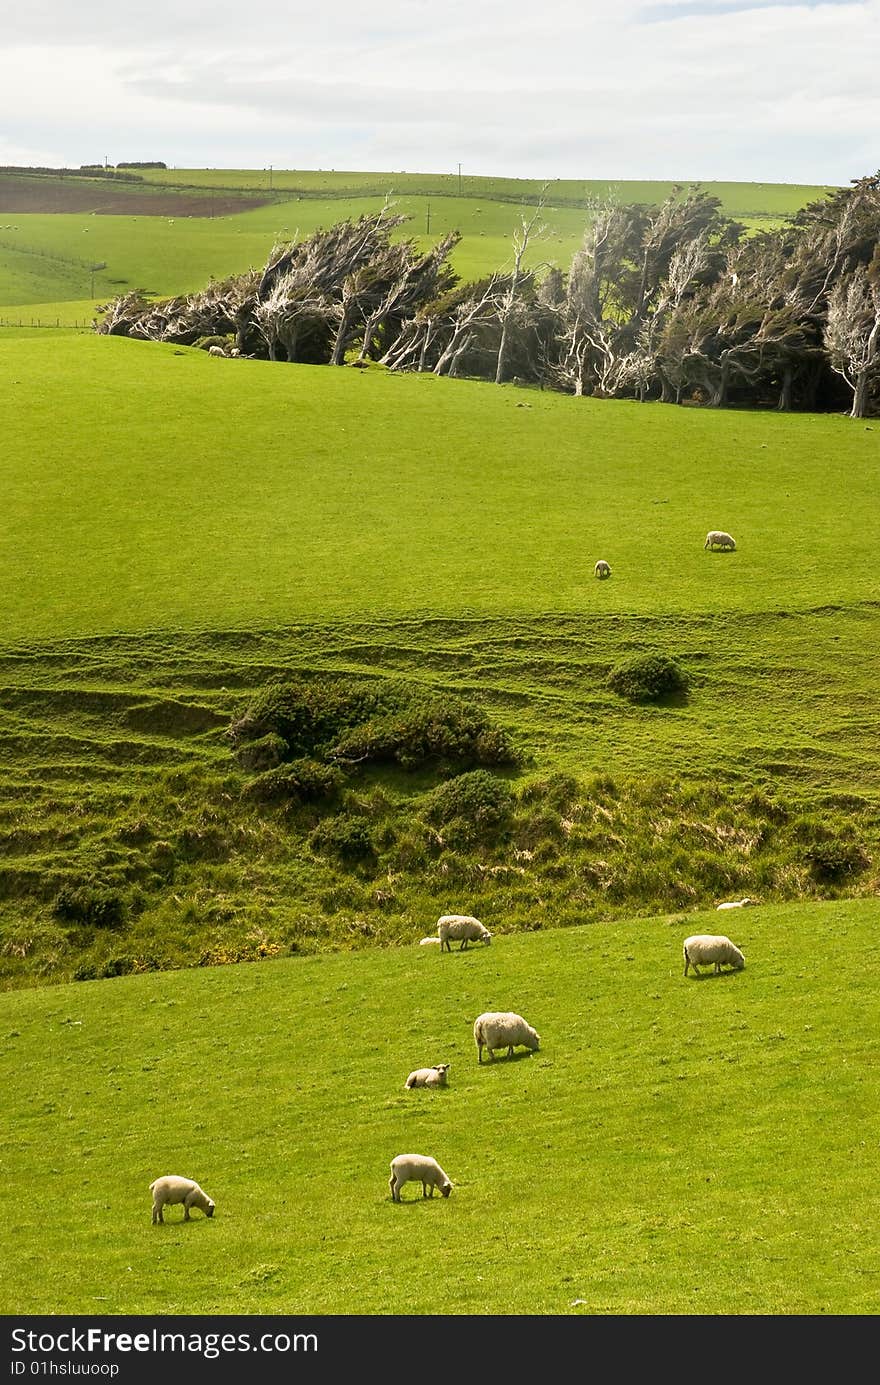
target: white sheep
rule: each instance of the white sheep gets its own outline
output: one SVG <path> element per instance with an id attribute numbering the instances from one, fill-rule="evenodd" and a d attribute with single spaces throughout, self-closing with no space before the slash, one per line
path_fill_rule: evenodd
<path id="1" fill-rule="evenodd" d="M 745 907 L 753 905 L 755 901 L 747 897 L 740 900 L 722 902 L 716 906 L 716 910 L 727 910 Z"/>
<path id="2" fill-rule="evenodd" d="M 417 1069 L 410 1073 L 405 1083 L 405 1089 L 420 1087 L 434 1088 L 447 1086 L 447 1076 L 450 1064 L 442 1063 L 431 1067 Z"/>
<path id="3" fill-rule="evenodd" d="M 507 1047 L 509 1059 L 513 1056 L 514 1046 L 523 1046 L 532 1051 L 537 1051 L 540 1043 L 540 1037 L 524 1018 L 513 1012 L 487 1012 L 480 1015 L 474 1023 L 473 1032 L 478 1051 L 478 1061 L 482 1063 L 482 1053 L 484 1048 L 488 1050 L 490 1060 L 494 1060 L 493 1050 Z"/>
<path id="4" fill-rule="evenodd" d="M 226 357 L 226 353 L 224 349 L 216 345 L 211 345 L 208 349 L 208 354 L 220 357 Z"/>
<path id="5" fill-rule="evenodd" d="M 707 534 L 704 548 L 713 549 L 717 547 L 723 550 L 732 551 L 736 549 L 736 545 L 735 541 L 731 535 L 724 531 L 716 531 L 712 530 Z"/>
<path id="6" fill-rule="evenodd" d="M 401 1202 L 400 1189 L 406 1181 L 421 1181 L 424 1197 L 433 1197 L 435 1187 L 439 1187 L 443 1196 L 448 1197 L 452 1190 L 452 1182 L 433 1157 L 417 1154 L 400 1154 L 391 1161 L 391 1176 L 389 1180 L 393 1201 Z"/>
<path id="7" fill-rule="evenodd" d="M 605 559 L 600 559 L 596 562 L 594 571 L 596 578 L 603 579 L 610 577 L 611 573 L 611 567 Z"/>
<path id="8" fill-rule="evenodd" d="M 163 1205 L 183 1203 L 185 1208 L 184 1220 L 190 1220 L 190 1209 L 194 1206 L 199 1207 L 207 1217 L 212 1217 L 215 1209 L 215 1203 L 201 1188 L 196 1182 L 188 1178 L 172 1175 L 157 1178 L 149 1187 L 153 1196 L 152 1217 L 152 1224 L 164 1224 Z"/>
<path id="9" fill-rule="evenodd" d="M 440 945 L 441 939 L 437 936 L 427 936 L 419 939 L 419 946 L 429 946 Z"/>
<path id="10" fill-rule="evenodd" d="M 704 934 L 689 936 L 683 943 L 684 973 L 686 977 L 691 966 L 696 976 L 701 975 L 697 967 L 714 965 L 715 974 L 720 974 L 723 965 L 729 965 L 735 970 L 742 970 L 745 965 L 745 959 L 739 948 L 726 936 Z"/>
<path id="11" fill-rule="evenodd" d="M 454 915 L 444 915 L 439 918 L 437 928 L 441 949 L 452 951 L 450 940 L 461 940 L 459 950 L 466 949 L 470 941 L 480 941 L 486 944 L 491 943 L 491 934 L 480 921 L 472 916 Z"/>

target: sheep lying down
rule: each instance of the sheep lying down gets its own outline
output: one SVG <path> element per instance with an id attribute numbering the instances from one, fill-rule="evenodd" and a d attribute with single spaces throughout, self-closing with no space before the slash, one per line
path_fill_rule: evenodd
<path id="1" fill-rule="evenodd" d="M 445 1087 L 447 1083 L 450 1064 L 444 1063 L 426 1068 L 422 1068 L 412 1071 L 405 1082 L 405 1088 L 410 1089 L 418 1087 Z"/>

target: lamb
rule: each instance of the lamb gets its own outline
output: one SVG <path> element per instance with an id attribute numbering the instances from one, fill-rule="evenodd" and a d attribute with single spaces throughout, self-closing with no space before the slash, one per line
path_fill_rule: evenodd
<path id="1" fill-rule="evenodd" d="M 452 951 L 450 940 L 461 939 L 459 951 L 466 949 L 470 941 L 480 941 L 488 945 L 491 941 L 491 934 L 479 920 L 471 916 L 453 915 L 444 915 L 439 918 L 437 928 L 442 950 Z"/>
<path id="2" fill-rule="evenodd" d="M 490 1061 L 494 1059 L 493 1050 L 507 1047 L 508 1058 L 512 1058 L 515 1045 L 523 1046 L 531 1051 L 537 1051 L 540 1043 L 540 1037 L 524 1018 L 514 1012 L 487 1012 L 480 1015 L 476 1020 L 473 1028 L 474 1038 L 478 1048 L 478 1061 L 482 1063 L 482 1053 L 484 1048 L 488 1050 Z"/>
<path id="3" fill-rule="evenodd" d="M 442 1063 L 431 1067 L 417 1069 L 410 1073 L 405 1083 L 405 1089 L 411 1089 L 418 1087 L 434 1088 L 447 1086 L 447 1076 L 450 1064 Z"/>
<path id="4" fill-rule="evenodd" d="M 419 940 L 419 946 L 427 946 L 440 945 L 441 939 L 436 936 L 425 936 Z"/>
<path id="5" fill-rule="evenodd" d="M 444 1197 L 449 1197 L 452 1190 L 452 1182 L 433 1157 L 417 1154 L 400 1154 L 391 1161 L 391 1176 L 389 1180 L 393 1201 L 401 1202 L 400 1189 L 406 1181 L 421 1181 L 423 1191 L 423 1198 L 434 1195 L 434 1188 L 438 1187 Z"/>
<path id="6" fill-rule="evenodd" d="M 164 1224 L 163 1209 L 165 1204 L 183 1203 L 185 1208 L 183 1221 L 190 1220 L 190 1209 L 194 1206 L 199 1207 L 207 1217 L 213 1217 L 215 1204 L 194 1180 L 170 1174 L 159 1178 L 149 1185 L 153 1197 L 152 1224 Z"/>
<path id="7" fill-rule="evenodd" d="M 717 548 L 732 551 L 736 549 L 736 545 L 735 541 L 731 535 L 724 531 L 709 531 L 706 537 L 704 548 L 712 549 Z"/>
<path id="8" fill-rule="evenodd" d="M 597 578 L 604 579 L 611 576 L 611 569 L 609 564 L 604 559 L 600 559 L 596 562 L 594 571 Z"/>
<path id="9" fill-rule="evenodd" d="M 211 345 L 208 349 L 208 354 L 213 356 L 226 357 L 226 353 L 224 349 L 216 345 Z"/>
<path id="10" fill-rule="evenodd" d="M 745 967 L 745 959 L 739 948 L 725 935 L 691 935 L 683 942 L 684 975 L 687 976 L 689 967 L 693 968 L 695 976 L 701 975 L 697 967 L 714 965 L 715 974 L 719 974 L 725 964 L 738 971 Z"/>
<path id="11" fill-rule="evenodd" d="M 716 906 L 716 910 L 725 910 L 746 907 L 754 904 L 754 901 L 747 897 L 740 900 L 723 902 Z"/>

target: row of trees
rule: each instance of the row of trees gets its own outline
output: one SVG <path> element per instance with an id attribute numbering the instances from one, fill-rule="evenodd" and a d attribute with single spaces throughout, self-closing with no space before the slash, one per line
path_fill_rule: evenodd
<path id="1" fill-rule="evenodd" d="M 390 369 L 530 382 L 580 395 L 811 409 L 848 407 L 854 418 L 880 411 L 880 172 L 806 206 L 779 229 L 752 234 L 722 213 L 720 200 L 697 187 L 676 189 L 661 206 L 595 206 L 581 247 L 567 272 L 532 263 L 542 235 L 542 204 L 519 222 L 509 266 L 476 282 L 461 283 L 448 261 L 460 235 L 452 233 L 425 252 L 414 240 L 395 238 L 406 219 L 389 208 L 275 248 L 265 269 L 210 284 L 202 292 L 155 303 L 134 292 L 107 304 L 99 332 L 192 344 L 208 336 L 227 337 L 242 354 L 278 360 L 334 364 L 374 359 Z"/>

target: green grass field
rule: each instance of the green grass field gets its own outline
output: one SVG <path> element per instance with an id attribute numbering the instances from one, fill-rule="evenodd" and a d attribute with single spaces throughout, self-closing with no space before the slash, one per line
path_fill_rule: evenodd
<path id="1" fill-rule="evenodd" d="M 211 216 L 209 198 L 203 215 L 72 214 L 6 213 L 0 220 L 0 319 L 16 321 L 32 304 L 43 304 L 42 320 L 53 321 L 60 303 L 87 298 L 96 304 L 137 287 L 157 296 L 196 291 L 212 277 L 219 278 L 265 265 L 274 244 L 379 208 L 387 195 L 410 220 L 400 234 L 414 237 L 426 247 L 456 228 L 463 237 L 450 259 L 462 279 L 473 279 L 510 265 L 512 234 L 532 207 L 521 200 L 539 195 L 541 185 L 513 180 L 470 179 L 459 197 L 456 183 L 413 175 L 309 175 L 273 173 L 274 197 L 283 198 L 285 185 L 300 190 L 294 198 L 233 215 Z M 547 232 L 530 249 L 528 262 L 567 268 L 584 237 L 590 199 L 612 198 L 650 202 L 664 199 L 674 184 L 604 184 L 584 182 L 549 188 L 542 220 Z M 751 226 L 771 225 L 825 192 L 819 187 L 748 184 L 706 184 L 722 201 L 724 211 Z M 162 180 L 177 178 L 203 189 L 227 174 L 230 181 L 214 186 L 260 190 L 260 175 L 223 171 L 170 171 Z"/>
<path id="2" fill-rule="evenodd" d="M 309 621 L 374 617 L 579 615 L 601 617 L 800 611 L 875 600 L 878 531 L 874 511 L 880 432 L 843 417 L 691 409 L 590 400 L 466 381 L 210 359 L 201 351 L 87 336 L 0 341 L 9 388 L 2 413 L 6 541 L 0 557 L 0 619 L 7 643 L 153 629 L 263 628 Z M 740 539 L 736 555 L 706 553 L 702 541 L 712 527 L 726 527 Z M 609 559 L 615 578 L 602 585 L 591 574 L 598 556 Z"/>
<path id="3" fill-rule="evenodd" d="M 880 770 L 876 753 L 880 430 L 850 418 L 608 402 L 463 380 L 233 360 L 74 330 L 109 295 L 134 285 L 169 294 L 264 261 L 272 242 L 378 204 L 392 175 L 272 173 L 274 187 L 300 196 L 230 218 L 8 215 L 0 243 L 0 403 L 0 849 L 1 1313 L 875 1315 L 880 1305 L 877 1196 L 870 1163 L 879 1133 L 875 1003 L 880 963 Z M 512 805 L 505 829 L 465 838 L 425 817 L 439 778 L 431 769 L 356 769 L 333 807 L 255 800 L 252 775 L 233 754 L 228 725 L 269 682 L 292 677 L 401 680 L 424 693 L 466 697 L 514 737 L 522 762 L 501 772 Z M 460 273 L 500 268 L 528 185 L 462 179 L 412 175 L 397 184 L 419 234 L 461 224 Z M 655 651 L 676 657 L 691 679 L 687 696 L 641 707 L 612 692 L 607 676 L 623 658 Z M 471 1033 L 474 1016 L 488 1008 L 520 1010 L 543 1035 L 539 1054 L 479 1067 Z M 149 1181 L 169 1171 L 195 1177 L 217 1202 L 216 1218 L 151 1226 Z M 683 979 L 680 941 L 723 921 L 748 958 L 739 975 Z M 390 1201 L 389 1159 L 410 1149 L 436 1155 L 456 1184 L 451 1199 Z M 448 911 L 474 912 L 493 929 L 493 946 L 447 956 L 415 944 Z M 768 225 L 822 190 L 729 185 L 724 206 Z M 551 243 L 565 264 L 582 236 L 582 184 L 557 189 Z M 327 821 L 366 830 L 374 854 L 353 864 L 315 843 Z M 168 170 L 168 183 L 258 190 L 266 172 Z M 403 1091 L 412 1067 L 451 1061 L 448 1092 Z M 74 891 L 117 911 L 76 917 L 59 907 Z M 736 553 L 706 553 L 704 535 L 715 526 L 735 533 Z M 716 915 L 714 902 L 749 895 L 759 907 Z M 611 562 L 611 581 L 594 580 L 596 558 Z"/>
<path id="4" fill-rule="evenodd" d="M 0 875 L 0 975 L 7 986 L 68 979 L 85 964 L 102 971 L 397 941 L 420 920 L 442 913 L 450 890 L 469 899 L 468 909 L 525 929 L 616 914 L 702 908 L 720 896 L 759 895 L 765 902 L 877 891 L 880 799 L 874 742 L 878 621 L 875 573 L 877 430 L 842 417 L 703 410 L 589 400 L 473 382 L 213 359 L 198 351 L 86 335 L 22 331 L 0 339 L 9 379 L 1 466 L 6 500 L 0 614 L 5 635 L 0 819 L 7 858 Z M 472 697 L 518 737 L 526 756 L 516 793 L 563 771 L 582 787 L 522 800 L 505 841 L 438 855 L 410 837 L 428 781 L 369 777 L 353 788 L 345 809 L 369 824 L 380 847 L 372 871 L 352 871 L 315 855 L 306 838 L 315 821 L 251 805 L 225 731 L 243 703 L 269 681 L 299 671 L 311 676 L 402 677 L 430 691 Z M 606 677 L 623 657 L 656 651 L 678 657 L 692 679 L 691 695 L 678 706 L 636 708 L 609 691 Z M 122 933 L 67 931 L 50 912 L 57 891 L 87 881 L 122 892 L 130 920 Z M 705 552 L 704 532 L 720 524 L 739 538 L 736 554 Z M 844 845 L 823 875 L 808 864 L 827 836 Z M 598 555 L 612 563 L 610 582 L 592 577 Z"/>
<path id="5" fill-rule="evenodd" d="M 880 1135 L 876 995 L 880 974 L 877 901 L 747 910 L 735 920 L 748 965 L 742 973 L 683 979 L 680 942 L 693 927 L 714 927 L 716 915 L 640 919 L 525 937 L 497 936 L 491 947 L 449 955 L 414 947 L 101 982 L 0 996 L 3 1066 L 2 1313 L 102 1314 L 876 1314 L 880 1302 L 879 1196 L 869 1166 Z M 478 1012 L 511 1006 L 542 1034 L 539 1053 L 478 1066 L 471 1030 Z M 411 1150 L 435 1155 L 456 1185 L 450 1198 L 424 1201 L 409 1184 L 398 1207 L 389 1200 L 389 1161 Z M 217 1204 L 213 1220 L 168 1209 L 164 1227 L 151 1226 L 149 1182 L 170 1171 L 196 1178 Z M 447 1091 L 404 1091 L 408 1071 L 440 1060 L 452 1063 Z"/>

